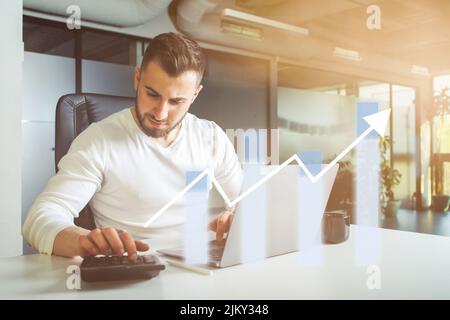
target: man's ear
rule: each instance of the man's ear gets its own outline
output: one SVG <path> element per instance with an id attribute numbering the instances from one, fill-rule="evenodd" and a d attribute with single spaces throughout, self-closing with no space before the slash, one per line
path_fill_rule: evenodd
<path id="1" fill-rule="evenodd" d="M 191 104 L 193 103 L 200 92 L 202 90 L 203 86 L 200 84 L 197 88 L 194 94 L 194 96 L 192 100 Z"/>
<path id="2" fill-rule="evenodd" d="M 140 71 L 138 67 L 136 66 L 135 65 L 134 72 L 134 87 L 135 91 L 137 91 L 139 80 L 140 82 Z"/>

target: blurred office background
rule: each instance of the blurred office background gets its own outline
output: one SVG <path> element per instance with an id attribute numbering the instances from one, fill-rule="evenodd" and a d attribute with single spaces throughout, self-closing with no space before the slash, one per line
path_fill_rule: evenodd
<path id="1" fill-rule="evenodd" d="M 281 163 L 295 153 L 311 150 L 320 151 L 323 161 L 330 161 L 357 137 L 358 101 L 378 102 L 379 110 L 392 109 L 387 135 L 392 141 L 384 155 L 390 170 L 397 170 L 401 177 L 399 183 L 393 186 L 395 200 L 399 200 L 397 210 L 387 213 L 380 204 L 377 222 L 382 227 L 450 236 L 450 218 L 447 213 L 450 190 L 450 125 L 445 87 L 450 87 L 450 2 L 445 0 L 384 0 L 375 1 L 331 0 L 260 0 L 96 1 L 43 1 L 23 0 L 23 8 L 15 13 L 22 15 L 24 51 L 23 72 L 22 145 L 22 220 L 35 198 L 55 172 L 54 153 L 55 108 L 58 98 L 66 93 L 87 92 L 134 97 L 132 68 L 140 63 L 149 39 L 162 32 L 175 31 L 187 33 L 200 42 L 208 57 L 208 67 L 203 83 L 204 89 L 192 107 L 191 113 L 215 121 L 224 129 L 277 129 L 277 135 L 268 135 L 267 149 L 279 148 L 272 163 Z M 343 161 L 327 208 L 345 210 L 354 215 L 356 199 L 356 152 L 351 152 Z M 69 29 L 66 23 L 68 5 L 78 5 L 81 10 L 82 29 Z M 369 29 L 366 22 L 377 11 L 368 11 L 369 4 L 375 4 L 380 10 L 380 29 Z M 267 24 L 257 23 L 238 13 L 266 18 Z M 283 28 L 277 27 L 276 22 L 283 22 Z M 24 252 L 31 251 L 24 245 Z"/>

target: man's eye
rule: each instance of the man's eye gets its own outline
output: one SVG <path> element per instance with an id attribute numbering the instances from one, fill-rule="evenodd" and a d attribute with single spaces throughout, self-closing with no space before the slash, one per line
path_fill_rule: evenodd
<path id="1" fill-rule="evenodd" d="M 147 95 L 154 98 L 158 97 L 158 95 L 153 93 L 147 92 Z"/>
<path id="2" fill-rule="evenodd" d="M 170 104 L 175 106 L 177 105 L 181 105 L 183 102 L 183 100 L 170 100 Z"/>

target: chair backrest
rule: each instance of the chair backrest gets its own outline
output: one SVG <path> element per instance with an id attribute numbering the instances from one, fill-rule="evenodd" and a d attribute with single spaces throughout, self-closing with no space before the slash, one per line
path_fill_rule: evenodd
<path id="1" fill-rule="evenodd" d="M 135 98 L 85 93 L 78 94 L 70 94 L 62 96 L 58 101 L 56 109 L 55 150 L 55 165 L 57 171 L 57 165 L 62 157 L 67 153 L 73 140 L 92 123 L 102 120 L 112 114 L 129 107 L 133 106 L 135 102 Z M 91 230 L 94 229 L 95 225 L 92 213 L 87 205 L 80 213 L 79 218 L 75 219 L 75 225 Z"/>

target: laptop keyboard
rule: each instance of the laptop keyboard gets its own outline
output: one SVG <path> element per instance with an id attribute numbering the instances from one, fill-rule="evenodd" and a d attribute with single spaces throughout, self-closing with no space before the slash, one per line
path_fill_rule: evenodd
<path id="1" fill-rule="evenodd" d="M 216 264 L 221 260 L 223 253 L 225 245 L 225 238 L 224 240 L 218 241 L 216 240 L 208 242 L 208 261 L 213 263 Z M 157 251 L 161 253 L 163 253 L 162 254 L 177 258 L 181 258 L 181 259 L 185 258 L 184 249 L 183 247 L 177 247 L 179 248 L 175 248 L 160 250 Z"/>

